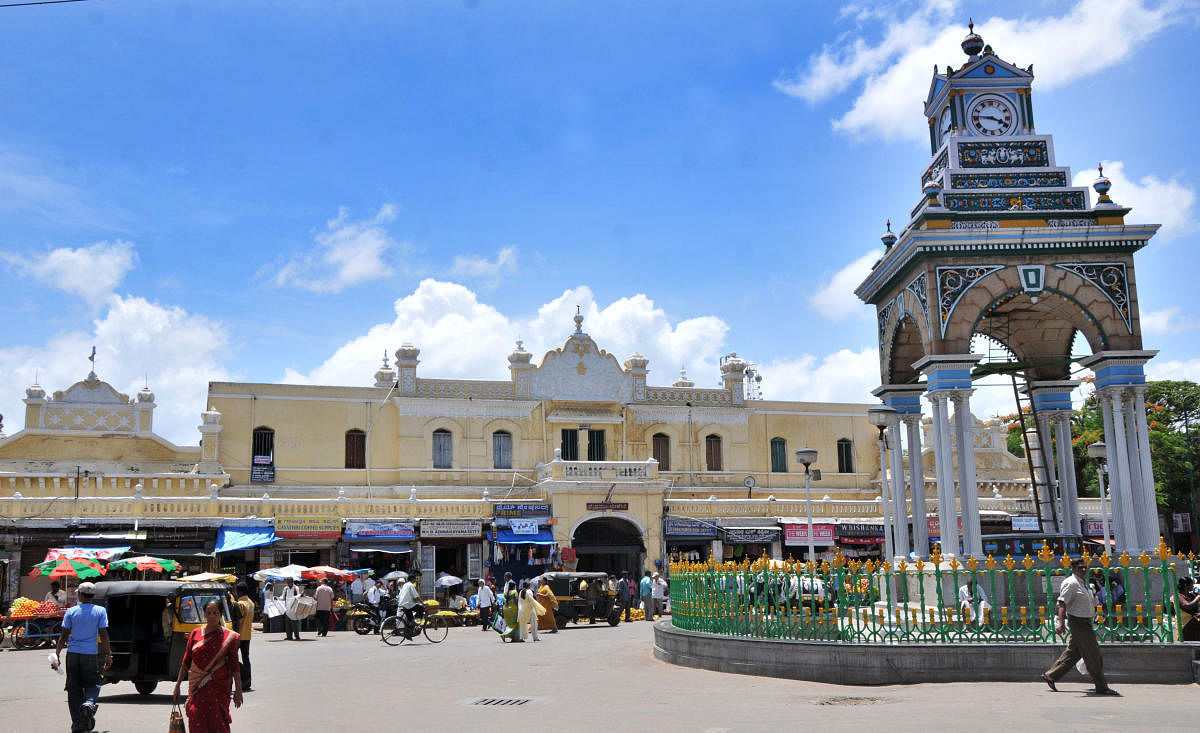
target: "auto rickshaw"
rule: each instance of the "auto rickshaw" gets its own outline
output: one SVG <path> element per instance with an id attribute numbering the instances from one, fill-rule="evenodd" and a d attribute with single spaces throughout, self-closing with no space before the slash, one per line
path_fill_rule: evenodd
<path id="1" fill-rule="evenodd" d="M 210 582 L 149 581 L 104 581 L 96 583 L 94 603 L 107 607 L 108 628 L 113 664 L 102 673 L 105 684 L 128 680 L 133 682 L 138 692 L 143 695 L 150 695 L 160 681 L 175 679 L 181 664 L 188 634 L 205 623 L 203 607 L 214 598 L 220 603 L 225 626 L 232 628 L 230 609 L 231 589 L 226 583 Z"/>
<path id="2" fill-rule="evenodd" d="M 602 591 L 597 602 L 593 604 L 579 588 L 582 581 L 606 583 L 608 576 L 605 572 L 548 572 L 533 580 L 547 580 L 558 602 L 558 608 L 555 612 L 555 620 L 559 629 L 564 629 L 569 622 L 578 622 L 582 619 L 607 621 L 610 626 L 616 626 L 620 621 L 620 609 L 606 589 Z"/>

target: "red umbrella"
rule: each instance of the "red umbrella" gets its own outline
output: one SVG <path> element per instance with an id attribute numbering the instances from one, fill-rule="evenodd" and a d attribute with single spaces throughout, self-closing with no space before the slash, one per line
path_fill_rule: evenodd
<path id="1" fill-rule="evenodd" d="M 324 578 L 329 578 L 340 581 L 353 580 L 353 573 L 335 568 L 330 566 L 317 566 L 307 569 L 301 573 L 301 578 L 308 580 L 314 580 Z"/>
<path id="2" fill-rule="evenodd" d="M 67 578 L 75 578 L 82 579 L 100 577 L 106 574 L 107 569 L 92 559 L 81 558 L 46 561 L 35 566 L 30 573 L 31 578 L 48 576 L 52 579 Z"/>

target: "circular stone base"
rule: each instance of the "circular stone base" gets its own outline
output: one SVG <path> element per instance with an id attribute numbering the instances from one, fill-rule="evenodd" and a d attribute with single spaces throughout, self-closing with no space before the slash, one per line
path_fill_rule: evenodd
<path id="1" fill-rule="evenodd" d="M 863 644 L 753 639 L 687 631 L 675 628 L 669 619 L 654 622 L 654 654 L 660 660 L 674 664 L 717 671 L 849 685 L 884 685 L 941 682 L 987 681 L 1040 682 L 1039 676 L 1052 665 L 1066 644 Z M 1200 643 L 1172 644 L 1102 644 L 1105 675 L 1109 683 L 1194 683 L 1193 661 L 1200 655 Z M 1063 681 L 1088 682 L 1083 676 L 1072 670 Z"/>

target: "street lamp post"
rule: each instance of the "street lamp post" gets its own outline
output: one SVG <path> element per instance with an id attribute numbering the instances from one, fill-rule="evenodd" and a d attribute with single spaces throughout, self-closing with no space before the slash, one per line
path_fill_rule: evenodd
<path id="1" fill-rule="evenodd" d="M 1106 555 L 1110 554 L 1110 539 L 1108 513 L 1108 505 L 1104 480 L 1104 475 L 1106 471 L 1106 444 L 1102 442 L 1095 442 L 1087 446 L 1088 456 L 1099 461 L 1097 467 L 1099 490 L 1101 501 L 1101 520 L 1104 543 L 1104 550 Z"/>
<path id="2" fill-rule="evenodd" d="M 811 464 L 817 461 L 818 451 L 810 448 L 803 448 L 795 451 L 796 460 L 805 466 L 805 482 L 807 522 L 807 560 L 815 563 L 815 550 L 813 534 L 813 527 L 812 504 L 810 486 Z"/>
<path id="3" fill-rule="evenodd" d="M 899 423 L 899 412 L 890 406 L 877 406 L 868 409 L 868 419 L 871 424 L 878 428 L 879 434 L 878 441 L 881 463 L 881 497 L 883 502 L 885 529 L 885 557 L 894 557 L 896 553 L 894 541 L 891 494 L 889 488 L 887 470 L 887 447 L 885 431 L 889 428 Z"/>

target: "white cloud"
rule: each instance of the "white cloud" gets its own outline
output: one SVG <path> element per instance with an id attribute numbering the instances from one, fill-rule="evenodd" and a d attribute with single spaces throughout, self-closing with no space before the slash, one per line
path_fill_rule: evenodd
<path id="1" fill-rule="evenodd" d="M 518 265 L 517 261 L 518 251 L 515 245 L 499 249 L 495 262 L 478 255 L 457 255 L 450 270 L 450 275 L 481 278 L 490 289 L 497 287 L 503 275 L 513 274 L 517 272 Z"/>
<path id="2" fill-rule="evenodd" d="M 1200 326 L 1200 321 L 1190 316 L 1181 314 L 1179 306 L 1172 306 L 1156 311 L 1144 311 L 1139 315 L 1143 334 L 1157 336 L 1174 335 Z"/>
<path id="3" fill-rule="evenodd" d="M 507 357 L 519 335 L 538 364 L 544 352 L 560 346 L 574 329 L 573 319 L 577 304 L 585 317 L 584 330 L 621 363 L 636 350 L 650 358 L 651 384 L 670 384 L 682 363 L 698 386 L 715 386 L 719 380 L 717 365 L 728 326 L 718 317 L 704 316 L 674 321 L 646 295 L 623 297 L 602 308 L 586 286 L 571 289 L 540 307 L 532 319 L 509 316 L 480 301 L 474 292 L 461 284 L 425 279 L 411 295 L 396 300 L 394 320 L 373 326 L 365 333 L 347 342 L 322 364 L 307 373 L 292 369 L 284 375 L 287 382 L 358 385 L 370 383 L 385 349 L 390 356 L 402 342 L 411 342 L 421 349 L 419 374 L 426 377 L 507 379 Z"/>
<path id="4" fill-rule="evenodd" d="M 856 287 L 870 274 L 872 266 L 882 255 L 877 249 L 868 252 L 841 269 L 826 280 L 823 277 L 823 283 L 809 299 L 810 304 L 825 318 L 835 321 L 843 321 L 853 315 L 869 315 L 872 310 L 853 293 Z"/>
<path id="5" fill-rule="evenodd" d="M 1130 223 L 1157 223 L 1163 225 L 1156 237 L 1156 242 L 1165 242 L 1194 231 L 1198 228 L 1193 208 L 1196 200 L 1196 191 L 1173 177 L 1170 181 L 1164 181 L 1152 175 L 1143 176 L 1137 181 L 1125 173 L 1123 161 L 1102 161 L 1105 176 L 1113 182 L 1109 195 L 1116 203 L 1134 208 L 1126 220 Z M 1099 175 L 1095 168 L 1086 168 L 1076 172 L 1073 177 L 1073 185 L 1090 187 Z"/>
<path id="6" fill-rule="evenodd" d="M 94 307 L 101 305 L 114 291 L 137 260 L 137 255 L 132 244 L 118 240 L 112 243 L 100 242 L 84 248 L 56 248 L 39 255 L 25 256 L 10 254 L 0 255 L 20 272 L 50 286 L 78 296 Z"/>
<path id="7" fill-rule="evenodd" d="M 229 341 L 224 325 L 176 307 L 156 304 L 139 297 L 111 296 L 103 316 L 94 322 L 92 330 L 58 334 L 41 346 L 19 346 L 0 349 L 0 373 L 6 374 L 8 387 L 0 396 L 0 410 L 5 416 L 5 432 L 10 436 L 23 426 L 24 387 L 37 381 L 49 392 L 63 390 L 85 377 L 92 366 L 86 359 L 94 344 L 97 352 L 95 369 L 99 377 L 132 398 L 147 382 L 156 395 L 155 432 L 181 445 L 198 445 L 200 413 L 206 408 L 207 381 L 232 378 L 221 365 Z"/>
<path id="8" fill-rule="evenodd" d="M 934 65 L 958 67 L 964 59 L 958 46 L 967 31 L 961 24 L 960 3 L 955 0 L 925 0 L 900 10 L 875 10 L 851 15 L 859 24 L 887 29 L 881 37 L 873 39 L 860 30 L 842 37 L 837 43 L 826 47 L 793 75 L 776 80 L 775 86 L 784 92 L 817 103 L 862 82 L 862 86 L 850 109 L 832 123 L 834 128 L 857 137 L 877 137 L 887 140 L 924 140 L 928 138 L 927 124 L 912 106 L 925 99 Z M 1062 16 L 981 19 L 975 28 L 1003 59 L 1023 67 L 1034 64 L 1039 91 L 1064 85 L 1121 63 L 1149 39 L 1175 23 L 1191 18 L 1188 2 L 1169 0 L 1154 7 L 1143 0 L 1080 0 Z"/>
<path id="9" fill-rule="evenodd" d="M 349 221 L 349 210 L 342 206 L 337 217 L 327 222 L 325 230 L 314 233 L 315 247 L 283 264 L 274 275 L 274 282 L 280 286 L 293 286 L 319 293 L 337 293 L 349 287 L 390 276 L 393 271 L 386 261 L 388 254 L 404 248 L 386 232 L 383 225 L 395 219 L 395 206 L 386 203 L 373 218 L 360 221 Z"/>
<path id="10" fill-rule="evenodd" d="M 763 377 L 763 395 L 765 399 L 822 402 L 874 403 L 878 400 L 870 394 L 880 383 L 879 360 L 878 351 L 872 347 L 857 351 L 842 349 L 824 356 L 804 355 L 795 359 L 782 359 L 761 365 Z"/>
<path id="11" fill-rule="evenodd" d="M 1152 359 L 1145 367 L 1148 380 L 1177 380 L 1200 381 L 1200 358 L 1184 360 L 1172 360 L 1161 362 Z"/>

